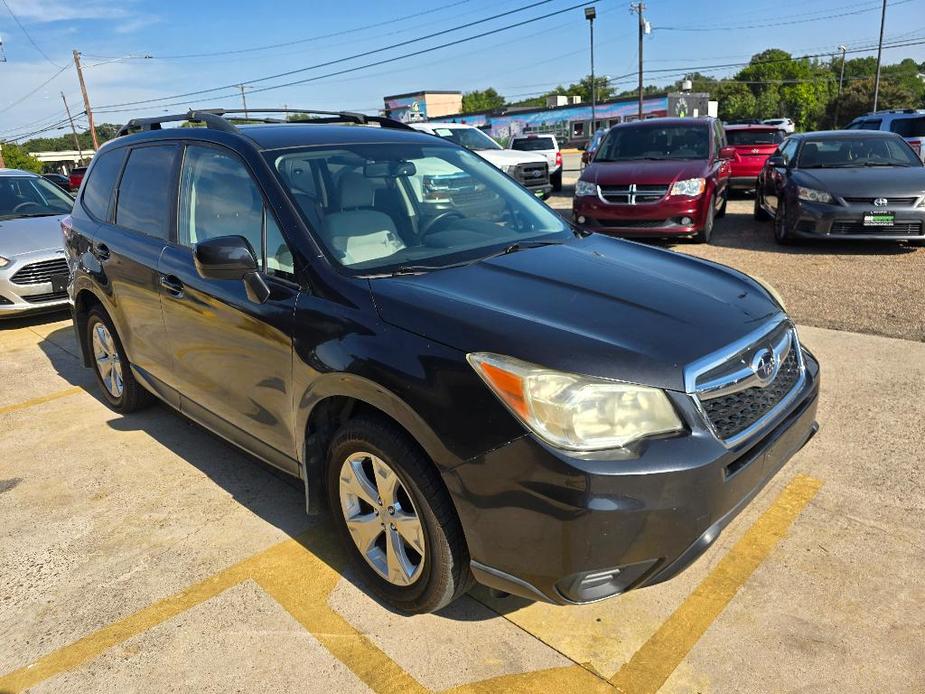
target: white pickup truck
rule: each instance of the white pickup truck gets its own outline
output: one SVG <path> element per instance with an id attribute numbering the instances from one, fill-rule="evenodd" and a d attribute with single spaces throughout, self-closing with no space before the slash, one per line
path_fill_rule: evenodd
<path id="1" fill-rule="evenodd" d="M 553 187 L 550 182 L 549 167 L 546 157 L 541 154 L 504 149 L 486 134 L 474 126 L 455 123 L 422 122 L 407 124 L 413 128 L 449 140 L 477 153 L 492 164 L 512 177 L 537 196 L 546 199 L 551 194 Z"/>

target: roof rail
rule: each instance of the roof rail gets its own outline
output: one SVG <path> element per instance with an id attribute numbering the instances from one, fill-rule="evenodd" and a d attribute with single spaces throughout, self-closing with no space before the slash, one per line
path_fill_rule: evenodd
<path id="1" fill-rule="evenodd" d="M 163 123 L 184 121 L 202 123 L 208 128 L 235 133 L 239 132 L 238 127 L 224 116 L 234 114 L 245 114 L 241 117 L 237 115 L 233 118 L 238 121 L 261 123 L 292 123 L 293 121 L 275 118 L 250 117 L 250 113 L 301 114 L 317 116 L 304 121 L 295 121 L 301 124 L 353 123 L 363 125 L 374 123 L 384 128 L 390 128 L 412 130 L 406 123 L 379 116 L 370 116 L 360 113 L 345 111 L 332 111 L 313 109 L 271 109 L 249 108 L 245 109 L 203 109 L 191 110 L 184 114 L 175 114 L 146 118 L 137 118 L 129 121 L 119 129 L 117 136 L 124 136 L 135 130 L 143 131 L 160 130 Z"/>

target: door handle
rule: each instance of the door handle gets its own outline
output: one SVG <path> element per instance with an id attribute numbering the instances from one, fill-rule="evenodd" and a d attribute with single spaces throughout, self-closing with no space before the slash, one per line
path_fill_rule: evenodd
<path id="1" fill-rule="evenodd" d="M 104 243 L 97 243 L 95 246 L 93 255 L 100 261 L 106 260 L 110 258 L 111 253 L 109 247 Z"/>
<path id="2" fill-rule="evenodd" d="M 184 286 L 181 280 L 175 276 L 169 275 L 162 275 L 160 278 L 160 284 L 167 292 L 176 297 L 182 297 Z"/>

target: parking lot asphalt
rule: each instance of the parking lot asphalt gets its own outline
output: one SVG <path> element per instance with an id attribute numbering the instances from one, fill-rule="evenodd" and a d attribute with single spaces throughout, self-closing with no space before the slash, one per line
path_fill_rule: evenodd
<path id="1" fill-rule="evenodd" d="M 841 305 L 847 298 L 827 289 L 814 295 L 819 314 L 833 316 L 839 330 L 811 326 L 798 274 L 773 275 L 772 252 L 723 245 L 720 226 L 717 246 L 678 245 L 683 252 L 726 253 L 745 270 L 766 262 L 764 277 L 778 285 L 800 322 L 801 337 L 824 365 L 818 436 L 783 469 L 690 569 L 670 582 L 588 606 L 559 607 L 491 596 L 480 588 L 437 615 L 401 617 L 368 597 L 330 531 L 326 515 L 305 517 L 300 485 L 240 452 L 161 405 L 126 417 L 114 414 L 98 400 L 91 372 L 80 367 L 71 325 L 60 314 L 0 323 L 0 624 L 0 691 L 288 691 L 622 692 L 925 691 L 925 480 L 922 450 L 925 420 L 915 415 L 925 397 L 925 343 L 865 333 Z M 840 278 L 821 248 L 808 252 L 801 284 L 814 287 Z M 872 303 L 891 315 L 897 310 L 889 286 L 871 285 Z M 875 254 L 857 254 L 872 264 L 884 260 Z"/>

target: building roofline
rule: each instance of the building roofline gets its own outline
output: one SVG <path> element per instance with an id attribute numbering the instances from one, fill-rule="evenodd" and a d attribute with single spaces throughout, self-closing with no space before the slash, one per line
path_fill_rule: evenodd
<path id="1" fill-rule="evenodd" d="M 486 110 L 474 112 L 450 114 L 433 117 L 442 119 L 449 118 L 459 118 L 479 116 L 489 116 L 501 117 L 509 115 L 519 115 L 540 112 L 556 111 L 574 108 L 591 107 L 591 102 L 583 102 L 578 104 L 569 104 L 552 107 L 532 107 L 528 109 L 513 111 L 505 111 L 501 109 Z M 634 103 L 638 101 L 638 97 L 627 97 L 597 102 L 595 108 L 620 103 Z M 668 98 L 669 92 L 645 96 L 643 100 Z"/>
<path id="2" fill-rule="evenodd" d="M 444 90 L 419 90 L 411 92 L 393 95 L 385 96 L 382 98 L 385 100 L 393 99 L 412 96 L 432 94 L 439 95 L 458 95 L 462 96 L 462 91 Z"/>

